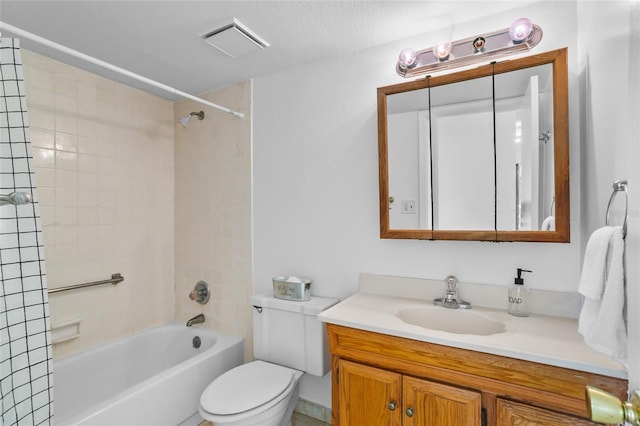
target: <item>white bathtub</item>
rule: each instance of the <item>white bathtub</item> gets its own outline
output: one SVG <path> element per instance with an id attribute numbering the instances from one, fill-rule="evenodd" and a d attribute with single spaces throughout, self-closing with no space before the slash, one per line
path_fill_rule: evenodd
<path id="1" fill-rule="evenodd" d="M 53 362 L 54 394 L 54 425 L 115 425 L 126 426 L 151 425 L 156 426 L 197 425 L 202 419 L 197 413 L 201 393 L 214 378 L 243 362 L 243 340 L 218 333 L 197 326 L 186 327 L 184 323 L 175 322 L 153 328 Z M 193 347 L 192 338 L 199 336 L 202 343 L 199 349 Z"/>

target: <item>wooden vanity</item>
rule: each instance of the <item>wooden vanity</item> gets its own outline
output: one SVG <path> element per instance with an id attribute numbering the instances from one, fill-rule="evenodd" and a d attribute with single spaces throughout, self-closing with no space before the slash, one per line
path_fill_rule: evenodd
<path id="1" fill-rule="evenodd" d="M 585 399 L 585 385 L 592 385 L 626 400 L 627 380 L 620 378 L 466 349 L 327 323 L 327 330 L 332 360 L 332 425 L 352 426 L 401 425 L 462 426 L 498 426 L 513 425 L 578 426 L 596 424 L 589 421 Z"/>

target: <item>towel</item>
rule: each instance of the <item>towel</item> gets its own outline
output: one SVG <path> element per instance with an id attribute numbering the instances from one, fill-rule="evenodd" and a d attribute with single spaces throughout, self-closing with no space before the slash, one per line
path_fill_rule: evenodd
<path id="1" fill-rule="evenodd" d="M 578 290 L 585 299 L 580 313 L 578 332 L 584 336 L 585 343 L 594 349 L 620 361 L 625 361 L 627 353 L 627 336 L 623 311 L 625 302 L 624 275 L 623 263 L 624 251 L 624 241 L 621 227 L 605 226 L 595 231 L 588 241 Z"/>
<path id="2" fill-rule="evenodd" d="M 544 231 L 550 231 L 555 230 L 555 216 L 547 216 L 549 217 L 545 218 L 541 226 L 541 230 Z"/>

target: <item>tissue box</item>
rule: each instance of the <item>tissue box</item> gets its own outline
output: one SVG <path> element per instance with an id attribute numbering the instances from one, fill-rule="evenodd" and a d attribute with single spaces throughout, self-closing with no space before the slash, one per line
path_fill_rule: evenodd
<path id="1" fill-rule="evenodd" d="M 273 283 L 274 297 L 281 299 L 296 301 L 306 301 L 310 300 L 310 292 L 311 280 L 303 278 L 291 277 L 286 277 L 276 277 L 272 279 Z"/>

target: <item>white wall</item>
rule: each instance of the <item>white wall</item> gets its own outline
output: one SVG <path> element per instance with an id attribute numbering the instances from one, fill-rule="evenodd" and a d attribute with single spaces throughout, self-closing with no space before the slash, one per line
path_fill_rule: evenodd
<path id="1" fill-rule="evenodd" d="M 626 249 L 630 390 L 640 386 L 640 290 L 640 234 L 637 230 L 640 223 L 640 175 L 639 171 L 640 155 L 640 85 L 637 78 L 640 67 L 640 1 L 614 1 L 610 2 L 578 2 L 580 77 L 581 93 L 585 94 L 581 102 L 581 132 L 583 136 L 582 168 L 581 180 L 584 186 L 584 195 L 580 207 L 583 212 L 583 231 L 586 236 L 604 223 L 604 217 L 614 179 L 628 179 L 630 211 Z M 624 208 L 623 196 L 619 194 L 613 207 L 612 224 L 620 224 Z"/>
<path id="2" fill-rule="evenodd" d="M 576 4 L 569 2 L 549 2 L 447 29 L 446 36 L 456 39 L 505 27 L 520 16 L 528 16 L 545 30 L 545 35 L 535 53 L 563 47 L 569 47 L 571 136 L 572 243 L 568 244 L 455 242 L 435 241 L 383 240 L 379 238 L 376 101 L 376 88 L 401 81 L 394 68 L 397 53 L 403 46 L 428 47 L 445 32 L 434 33 L 360 52 L 329 61 L 311 64 L 254 80 L 254 291 L 268 290 L 272 275 L 297 274 L 313 278 L 312 294 L 344 298 L 358 290 L 358 273 L 367 272 L 439 279 L 454 273 L 462 281 L 508 285 L 512 283 L 516 268 L 523 267 L 534 270 L 527 281 L 532 288 L 569 291 L 576 290 L 580 265 L 580 154 L 576 35 Z"/>
<path id="3" fill-rule="evenodd" d="M 613 180 L 628 178 L 630 194 L 629 234 L 626 241 L 630 350 L 630 389 L 640 387 L 640 287 L 640 234 L 635 230 L 640 224 L 640 142 L 640 84 L 636 79 L 640 64 L 640 2 L 627 0 L 607 2 L 546 2 L 419 37 L 348 55 L 340 59 L 299 67 L 254 81 L 254 291 L 267 289 L 272 275 L 293 273 L 314 278 L 313 294 L 344 297 L 358 290 L 357 277 L 360 271 L 440 279 L 453 272 L 463 281 L 509 285 L 516 267 L 528 267 L 534 271 L 526 281 L 533 288 L 576 292 L 585 245 L 591 232 L 604 224 L 604 215 Z M 519 16 L 527 16 L 544 28 L 544 38 L 534 52 L 569 47 L 569 85 L 571 188 L 571 244 L 444 242 L 381 240 L 378 236 L 377 138 L 375 88 L 400 81 L 393 68 L 397 52 L 404 46 L 427 47 L 443 36 L 454 39 L 503 27 Z M 621 207 L 615 207 L 614 217 L 619 219 Z"/>
<path id="4" fill-rule="evenodd" d="M 640 160 L 640 115 L 640 82 L 637 78 L 637 74 L 640 69 L 640 2 L 636 1 L 635 3 L 629 2 L 629 27 L 630 31 L 629 46 L 629 66 L 628 85 L 626 89 L 628 94 L 627 101 L 630 117 L 635 118 L 628 121 L 628 133 L 627 138 L 628 144 L 626 150 L 628 171 L 627 176 L 631 186 L 630 191 L 630 207 L 631 211 L 628 224 L 629 230 L 627 238 L 627 282 L 628 314 L 629 358 L 629 371 L 630 389 L 640 389 L 640 285 L 640 260 L 640 233 L 636 230 L 640 228 L 640 168 L 638 164 Z"/>
<path id="5" fill-rule="evenodd" d="M 534 270 L 526 282 L 533 288 L 576 292 L 585 244 L 593 230 L 602 225 L 613 179 L 629 179 L 631 211 L 626 255 L 629 315 L 630 389 L 640 386 L 640 287 L 640 236 L 635 230 L 640 224 L 639 120 L 640 84 L 635 77 L 640 69 L 640 6 L 637 1 L 606 2 L 547 2 L 430 34 L 352 54 L 340 59 L 299 67 L 254 81 L 254 291 L 267 290 L 272 275 L 293 273 L 313 278 L 312 294 L 345 297 L 357 291 L 360 271 L 437 279 L 453 273 L 462 281 L 509 285 L 518 266 Z M 376 105 L 375 88 L 400 81 L 393 68 L 397 53 L 403 46 L 428 47 L 443 34 L 453 39 L 502 28 L 519 16 L 527 16 L 544 28 L 544 38 L 534 52 L 569 47 L 569 85 L 571 188 L 571 244 L 448 242 L 385 240 L 379 239 Z"/>

